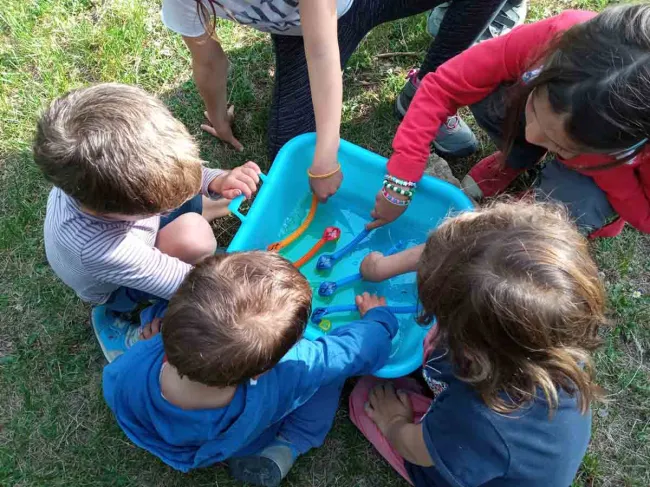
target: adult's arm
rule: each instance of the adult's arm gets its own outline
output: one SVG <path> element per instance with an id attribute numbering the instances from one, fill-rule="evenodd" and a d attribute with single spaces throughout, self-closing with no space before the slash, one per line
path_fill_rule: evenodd
<path id="1" fill-rule="evenodd" d="M 213 28 L 209 25 L 210 19 L 210 13 L 208 8 L 203 7 L 203 15 L 198 15 L 197 2 L 190 0 L 162 0 L 161 18 L 165 26 L 182 36 L 192 56 L 192 65 L 195 82 L 205 105 L 206 110 L 205 114 L 210 123 L 200 126 L 203 130 L 234 146 L 238 150 L 242 150 L 242 146 L 232 134 L 231 126 L 234 115 L 234 109 L 227 110 L 227 85 L 228 59 L 216 38 L 211 35 Z"/>

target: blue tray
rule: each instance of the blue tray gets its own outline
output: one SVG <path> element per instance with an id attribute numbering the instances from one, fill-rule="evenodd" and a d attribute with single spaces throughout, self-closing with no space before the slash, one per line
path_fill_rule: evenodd
<path id="1" fill-rule="evenodd" d="M 343 167 L 344 177 L 340 190 L 325 204 L 319 205 L 314 219 L 307 232 L 280 253 L 293 261 L 303 255 L 321 236 L 325 227 L 335 225 L 342 231 L 339 242 L 327 244 L 317 256 L 301 268 L 314 290 L 313 308 L 354 303 L 354 296 L 364 291 L 375 292 L 386 296 L 389 305 L 401 306 L 417 304 L 417 292 L 414 272 L 383 283 L 369 283 L 361 281 L 337 291 L 331 298 L 318 297 L 318 287 L 322 281 L 334 281 L 357 272 L 362 258 L 373 250 L 384 252 L 400 240 L 411 246 L 425 242 L 428 232 L 450 213 L 472 210 L 473 204 L 457 187 L 426 175 L 419 184 L 415 198 L 403 216 L 392 224 L 376 230 L 329 271 L 323 272 L 316 269 L 318 255 L 330 253 L 353 239 L 369 220 L 375 196 L 381 186 L 387 159 L 341 139 L 339 159 Z M 246 216 L 239 211 L 244 197 L 235 198 L 230 205 L 230 210 L 243 222 L 227 251 L 260 250 L 281 239 L 297 228 L 307 214 L 311 199 L 311 193 L 306 172 L 313 158 L 316 139 L 315 134 L 304 134 L 291 140 L 279 152 L 254 201 Z M 379 377 L 392 378 L 409 374 L 421 365 L 423 350 L 422 342 L 427 330 L 416 323 L 413 315 L 399 315 L 400 331 L 394 339 L 390 358 L 387 364 L 375 374 Z M 353 312 L 326 316 L 333 328 L 357 319 L 359 314 Z M 309 323 L 304 336 L 312 340 L 326 333 L 316 325 Z"/>

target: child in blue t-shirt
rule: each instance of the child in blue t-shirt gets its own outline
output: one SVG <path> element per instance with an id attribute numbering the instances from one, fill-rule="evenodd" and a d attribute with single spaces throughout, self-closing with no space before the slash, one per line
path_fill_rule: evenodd
<path id="1" fill-rule="evenodd" d="M 104 395 L 121 428 L 134 443 L 154 454 L 170 466 L 184 472 L 227 460 L 232 474 L 241 481 L 264 486 L 277 486 L 299 455 L 322 444 L 333 423 L 343 383 L 350 376 L 371 373 L 381 367 L 388 358 L 399 323 L 387 309 L 383 299 L 365 294 L 356 300 L 363 319 L 333 330 L 325 337 L 310 341 L 301 338 L 311 310 L 312 291 L 308 282 L 290 262 L 276 254 L 265 252 L 243 252 L 209 257 L 194 268 L 171 300 L 162 321 L 162 332 L 147 340 L 139 342 L 104 369 L 103 382 Z M 147 334 L 158 331 L 159 322 L 155 319 L 147 328 Z"/>
<path id="2" fill-rule="evenodd" d="M 387 382 L 365 377 L 357 384 L 350 398 L 350 419 L 407 481 L 416 486 L 565 487 L 571 485 L 589 443 L 591 422 L 590 404 L 602 395 L 593 380 L 590 353 L 599 346 L 598 329 L 604 322 L 604 292 L 585 240 L 567 220 L 563 211 L 555 207 L 500 203 L 488 208 L 451 218 L 433 232 L 425 245 L 388 257 L 373 253 L 362 262 L 362 273 L 367 280 L 380 280 L 403 272 L 417 270 L 418 292 L 423 308 L 419 323 L 438 322 L 426 338 L 423 375 L 429 391 L 410 378 Z"/>

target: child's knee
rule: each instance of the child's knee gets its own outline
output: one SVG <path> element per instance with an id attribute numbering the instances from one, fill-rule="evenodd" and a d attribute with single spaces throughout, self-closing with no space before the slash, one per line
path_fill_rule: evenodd
<path id="1" fill-rule="evenodd" d="M 217 243 L 210 225 L 200 214 L 194 213 L 187 213 L 180 216 L 170 224 L 160 231 L 157 245 L 160 250 L 191 264 L 194 264 L 206 257 L 215 253 L 217 247 Z"/>
<path id="2" fill-rule="evenodd" d="M 217 246 L 217 242 L 210 224 L 198 213 L 189 213 L 184 215 L 185 219 L 183 227 L 183 233 L 179 236 L 184 242 L 184 247 L 196 254 L 200 258 L 215 254 Z"/>

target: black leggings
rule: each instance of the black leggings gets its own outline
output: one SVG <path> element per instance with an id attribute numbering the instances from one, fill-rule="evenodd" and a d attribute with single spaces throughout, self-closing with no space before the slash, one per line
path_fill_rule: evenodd
<path id="1" fill-rule="evenodd" d="M 290 139 L 300 134 L 316 130 L 303 39 L 299 36 L 272 35 L 276 60 L 275 83 L 269 125 L 269 154 L 272 160 L 281 147 Z M 473 44 L 506 0 L 453 0 L 441 25 L 437 36 L 431 43 L 421 69 L 421 76 L 432 71 Z M 350 9 L 338 22 L 338 38 L 342 70 L 363 38 L 375 27 L 387 22 L 426 12 L 446 0 L 354 0 Z"/>

